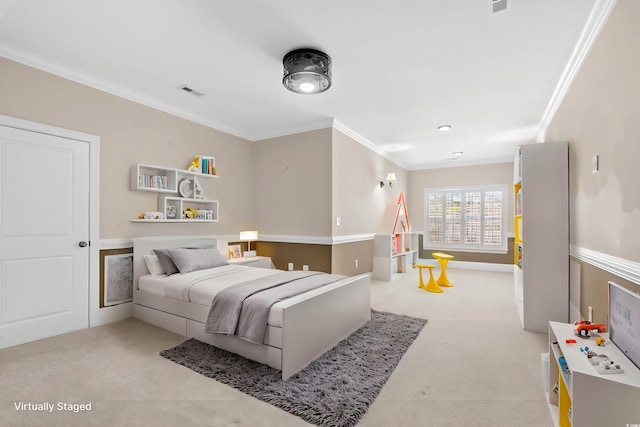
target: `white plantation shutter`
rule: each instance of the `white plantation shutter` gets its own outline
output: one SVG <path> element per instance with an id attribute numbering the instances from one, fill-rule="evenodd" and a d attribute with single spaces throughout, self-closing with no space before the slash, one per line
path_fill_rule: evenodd
<path id="1" fill-rule="evenodd" d="M 486 191 L 484 198 L 484 245 L 500 247 L 502 244 L 503 238 L 502 236 L 503 232 L 502 228 L 503 220 L 503 196 L 502 192 L 496 191 Z"/>
<path id="2" fill-rule="evenodd" d="M 427 219 L 426 223 L 428 226 L 428 231 L 427 235 L 430 241 L 442 242 L 444 235 L 443 198 L 441 193 L 431 193 L 428 195 L 427 206 Z"/>
<path id="3" fill-rule="evenodd" d="M 481 192 L 469 192 L 465 194 L 465 237 L 464 244 L 477 246 L 481 244 L 481 231 L 482 213 Z"/>
<path id="4" fill-rule="evenodd" d="M 427 248 L 441 248 L 475 250 L 488 250 L 507 251 L 506 226 L 506 210 L 502 204 L 506 201 L 507 187 L 503 186 L 486 186 L 470 188 L 442 189 L 425 189 L 425 222 L 427 226 L 423 246 Z"/>
<path id="5" fill-rule="evenodd" d="M 449 244 L 459 244 L 461 241 L 461 224 L 462 220 L 461 215 L 461 193 L 445 193 L 444 197 L 445 201 L 445 210 L 446 214 L 445 223 L 445 242 Z"/>

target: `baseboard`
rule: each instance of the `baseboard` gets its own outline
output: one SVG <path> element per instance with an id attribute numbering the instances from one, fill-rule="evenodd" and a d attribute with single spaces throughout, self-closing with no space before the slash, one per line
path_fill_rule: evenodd
<path id="1" fill-rule="evenodd" d="M 452 260 L 447 264 L 447 268 L 460 269 L 465 269 L 485 271 L 491 271 L 500 272 L 513 273 L 514 269 L 514 264 L 485 263 L 481 262 L 459 261 Z M 438 261 L 434 259 L 420 259 L 419 262 L 424 264 L 438 266 Z"/>

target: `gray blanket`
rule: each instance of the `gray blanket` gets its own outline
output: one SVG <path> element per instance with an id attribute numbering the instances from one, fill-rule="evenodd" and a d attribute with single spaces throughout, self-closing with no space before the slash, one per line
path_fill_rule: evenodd
<path id="1" fill-rule="evenodd" d="M 219 334 L 234 335 L 257 344 L 263 344 L 269 313 L 272 305 L 280 301 L 339 280 L 347 276 L 308 271 L 284 271 L 284 272 L 252 280 L 229 287 L 220 292 L 214 297 L 205 326 L 205 332 Z"/>

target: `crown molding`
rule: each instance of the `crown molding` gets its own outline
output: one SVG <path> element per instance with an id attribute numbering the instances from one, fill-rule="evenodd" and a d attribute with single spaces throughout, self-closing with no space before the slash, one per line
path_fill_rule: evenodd
<path id="1" fill-rule="evenodd" d="M 254 134 L 250 135 L 228 127 L 204 117 L 198 116 L 163 103 L 153 98 L 148 97 L 123 87 L 38 56 L 16 48 L 0 41 L 0 56 L 43 71 L 140 104 L 226 133 L 253 142 L 258 142 L 263 140 L 329 128 L 335 128 L 380 155 L 397 164 L 397 162 L 389 158 L 377 146 L 332 118 L 325 118 L 298 126 L 285 128 L 277 132 L 261 134 Z"/>
<path id="2" fill-rule="evenodd" d="M 309 122 L 303 125 L 292 127 L 282 129 L 276 132 L 253 135 L 247 139 L 252 142 L 260 142 L 265 140 L 307 132 L 323 129 L 332 128 L 333 118 L 324 118 L 316 121 Z"/>
<path id="3" fill-rule="evenodd" d="M 597 0 L 569 61 L 564 70 L 551 98 L 540 123 L 539 141 L 544 141 L 545 136 L 547 129 L 561 104 L 596 38 L 606 22 L 617 1 L 618 0 Z"/>
<path id="4" fill-rule="evenodd" d="M 382 150 L 377 146 L 367 139 L 346 126 L 342 123 L 334 118 L 332 127 L 367 148 L 371 150 L 382 157 L 404 169 L 409 171 L 408 166 L 390 156 L 388 153 Z"/>
<path id="5" fill-rule="evenodd" d="M 452 161 L 444 163 L 438 163 L 430 164 L 419 166 L 409 168 L 408 171 L 418 171 L 434 169 L 451 168 L 461 167 L 478 166 L 494 164 L 507 163 L 513 163 L 513 156 L 508 157 L 483 160 L 463 162 Z"/>
<path id="6" fill-rule="evenodd" d="M 381 150 L 374 144 L 370 141 L 364 137 L 360 135 L 336 119 L 333 119 L 332 127 L 347 136 L 369 149 L 380 155 L 384 157 L 385 153 Z"/>
<path id="7" fill-rule="evenodd" d="M 286 128 L 274 133 L 252 135 L 225 126 L 206 117 L 198 116 L 181 109 L 165 104 L 154 98 L 148 97 L 124 87 L 99 78 L 16 48 L 0 41 L 0 56 L 8 59 L 75 82 L 172 115 L 228 134 L 252 142 L 259 142 L 267 139 L 285 136 L 322 129 L 332 128 L 342 133 L 382 157 L 398 166 L 406 171 L 453 167 L 458 166 L 451 163 L 432 165 L 425 165 L 410 167 L 403 162 L 394 158 L 392 154 L 382 150 L 369 140 L 351 129 L 335 118 L 325 118 L 294 127 Z M 472 163 L 458 164 L 462 166 L 500 163 L 511 160 L 497 159 Z M 606 3 L 614 2 L 617 0 L 597 0 Z"/>
<path id="8" fill-rule="evenodd" d="M 75 82 L 128 100 L 190 121 L 249 141 L 253 140 L 250 135 L 228 127 L 204 117 L 192 114 L 181 109 L 170 106 L 155 99 L 141 94 L 126 88 L 88 74 L 16 48 L 0 41 L 0 56 L 8 59 L 40 70 Z"/>

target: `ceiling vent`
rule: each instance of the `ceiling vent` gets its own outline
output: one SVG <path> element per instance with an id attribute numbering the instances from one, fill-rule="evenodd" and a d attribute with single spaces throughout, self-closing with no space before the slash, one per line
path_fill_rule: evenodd
<path id="1" fill-rule="evenodd" d="M 492 0 L 492 12 L 495 13 L 501 12 L 506 10 L 507 8 L 507 0 Z"/>
<path id="2" fill-rule="evenodd" d="M 204 93 L 201 92 L 193 89 L 185 85 L 181 86 L 180 85 L 179 89 L 185 92 L 198 97 L 204 96 Z"/>

